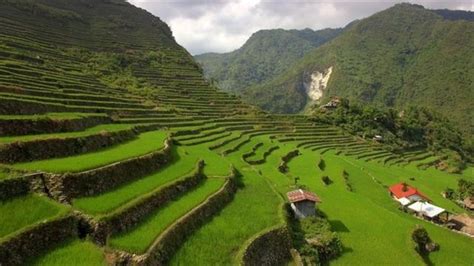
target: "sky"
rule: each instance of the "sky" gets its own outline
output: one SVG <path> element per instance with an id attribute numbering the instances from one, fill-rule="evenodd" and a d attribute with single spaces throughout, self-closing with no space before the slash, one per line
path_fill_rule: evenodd
<path id="1" fill-rule="evenodd" d="M 230 52 L 242 46 L 252 33 L 262 29 L 273 29 L 277 28 L 290 29 L 299 29 L 310 28 L 316 30 L 326 28 L 333 28 L 342 27 L 354 20 L 363 18 L 394 5 L 402 1 L 385 0 L 268 0 L 129 0 L 130 3 L 142 8 L 159 17 L 171 27 L 175 39 L 193 55 L 209 52 Z M 474 0 L 414 0 L 410 3 L 420 4 L 431 9 L 458 9 L 474 11 Z"/>

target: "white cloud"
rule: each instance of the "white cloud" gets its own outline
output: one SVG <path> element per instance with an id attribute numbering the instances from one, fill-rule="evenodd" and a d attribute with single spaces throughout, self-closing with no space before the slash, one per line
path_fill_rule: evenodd
<path id="1" fill-rule="evenodd" d="M 320 29 L 328 27 L 342 27 L 354 20 L 369 16 L 374 13 L 387 8 L 401 1 L 393 0 L 378 1 L 370 0 L 225 0 L 130 0 L 131 3 L 146 9 L 169 24 L 177 41 L 194 55 L 205 52 L 227 52 L 238 48 L 249 38 L 251 34 L 261 29 L 283 28 L 288 29 L 300 29 L 305 28 Z M 474 5 L 471 0 L 444 0 L 445 2 L 437 0 L 417 0 L 412 2 L 436 9 L 445 8 L 453 9 L 474 10 Z"/>

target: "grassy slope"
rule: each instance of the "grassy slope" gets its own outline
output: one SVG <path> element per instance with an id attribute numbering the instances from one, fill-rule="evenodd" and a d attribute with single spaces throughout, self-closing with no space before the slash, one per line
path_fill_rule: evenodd
<path id="1" fill-rule="evenodd" d="M 31 261 L 31 265 L 44 266 L 82 265 L 95 266 L 103 265 L 101 266 L 107 265 L 103 252 L 103 250 L 91 242 L 87 241 L 74 240 L 65 243 L 58 247 L 52 251 L 37 258 Z"/>
<path id="2" fill-rule="evenodd" d="M 112 236 L 109 241 L 110 246 L 116 248 L 129 251 L 136 253 L 144 253 L 158 236 L 162 233 L 174 222 L 200 204 L 208 197 L 219 190 L 226 180 L 222 178 L 208 178 L 205 182 L 193 190 L 188 192 L 177 200 L 172 202 L 160 209 L 138 225 L 136 228 L 126 232 Z"/>
<path id="3" fill-rule="evenodd" d="M 0 240 L 17 231 L 39 222 L 54 218 L 67 212 L 67 208 L 47 198 L 35 195 L 29 195 L 25 196 L 19 197 L 6 201 L 0 201 Z"/>
<path id="4" fill-rule="evenodd" d="M 87 170 L 109 164 L 115 162 L 146 154 L 161 149 L 164 145 L 164 141 L 167 137 L 167 132 L 161 131 L 153 131 L 140 134 L 136 139 L 123 144 L 112 147 L 101 151 L 89 153 L 63 158 L 45 160 L 16 164 L 12 167 L 19 169 L 30 170 L 40 170 L 50 172 L 55 172 L 59 173 L 66 172 L 75 172 Z"/>
<path id="5" fill-rule="evenodd" d="M 159 188 L 182 177 L 190 173 L 195 169 L 197 161 L 196 157 L 188 155 L 185 155 L 181 148 L 176 150 L 174 147 L 173 154 L 174 158 L 170 165 L 169 165 L 160 171 L 114 190 L 105 193 L 90 197 L 81 198 L 73 200 L 73 206 L 81 210 L 94 215 L 103 214 L 111 211 L 121 206 L 131 200 L 149 192 Z"/>
<path id="6" fill-rule="evenodd" d="M 371 263 L 376 264 L 412 264 L 417 261 L 420 265 L 422 264 L 412 247 L 410 236 L 412 230 L 416 224 L 422 224 L 429 232 L 433 240 L 441 245 L 441 250 L 430 255 L 430 259 L 436 264 L 444 265 L 448 264 L 467 265 L 474 260 L 474 256 L 469 252 L 474 242 L 466 237 L 417 219 L 398 210 L 398 204 L 389 197 L 386 187 L 374 182 L 373 176 L 384 185 L 390 185 L 403 180 L 409 182 L 408 178 L 414 176 L 416 181 L 412 183 L 433 199 L 434 203 L 454 212 L 461 212 L 460 208 L 451 202 L 444 199 L 438 193 L 447 186 L 453 187 L 457 184 L 454 177 L 434 170 L 426 171 L 396 167 L 387 168 L 376 164 L 327 154 L 323 156 L 327 166 L 323 173 L 315 167 L 308 169 L 307 165 L 315 165 L 321 155 L 304 152 L 302 156 L 296 158 L 289 164 L 291 174 L 299 176 L 302 183 L 318 193 L 323 202 L 320 207 L 329 217 L 331 224 L 340 234 L 346 249 L 344 255 L 334 262 L 338 265 Z M 355 191 L 351 193 L 345 189 L 342 173 L 343 169 L 349 173 L 349 180 Z M 321 175 L 329 175 L 334 183 L 326 187 L 321 180 Z M 384 254 L 381 257 L 375 254 Z"/>

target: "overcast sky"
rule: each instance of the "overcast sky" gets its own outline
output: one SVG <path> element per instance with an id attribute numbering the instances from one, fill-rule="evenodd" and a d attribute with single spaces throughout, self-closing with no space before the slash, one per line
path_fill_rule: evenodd
<path id="1" fill-rule="evenodd" d="M 227 52 L 237 49 L 249 38 L 251 34 L 261 29 L 272 29 L 276 28 L 293 29 L 301 29 L 305 28 L 318 29 L 330 27 L 341 27 L 356 19 L 364 18 L 376 12 L 387 8 L 401 1 L 351 0 L 336 1 L 330 0 L 128 0 L 133 4 L 143 8 L 164 20 L 170 26 L 177 41 L 194 55 L 206 52 Z M 420 4 L 430 9 L 441 9 L 445 8 L 452 9 L 474 10 L 474 0 L 414 1 L 409 2 Z"/>

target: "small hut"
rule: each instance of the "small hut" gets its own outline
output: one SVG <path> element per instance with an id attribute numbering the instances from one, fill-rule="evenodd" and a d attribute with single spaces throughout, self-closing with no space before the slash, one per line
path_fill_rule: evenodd
<path id="1" fill-rule="evenodd" d="M 316 212 L 316 204 L 321 202 L 318 196 L 311 192 L 300 189 L 288 192 L 287 195 L 291 207 L 294 212 L 296 217 L 300 219 L 310 216 L 315 216 Z"/>

